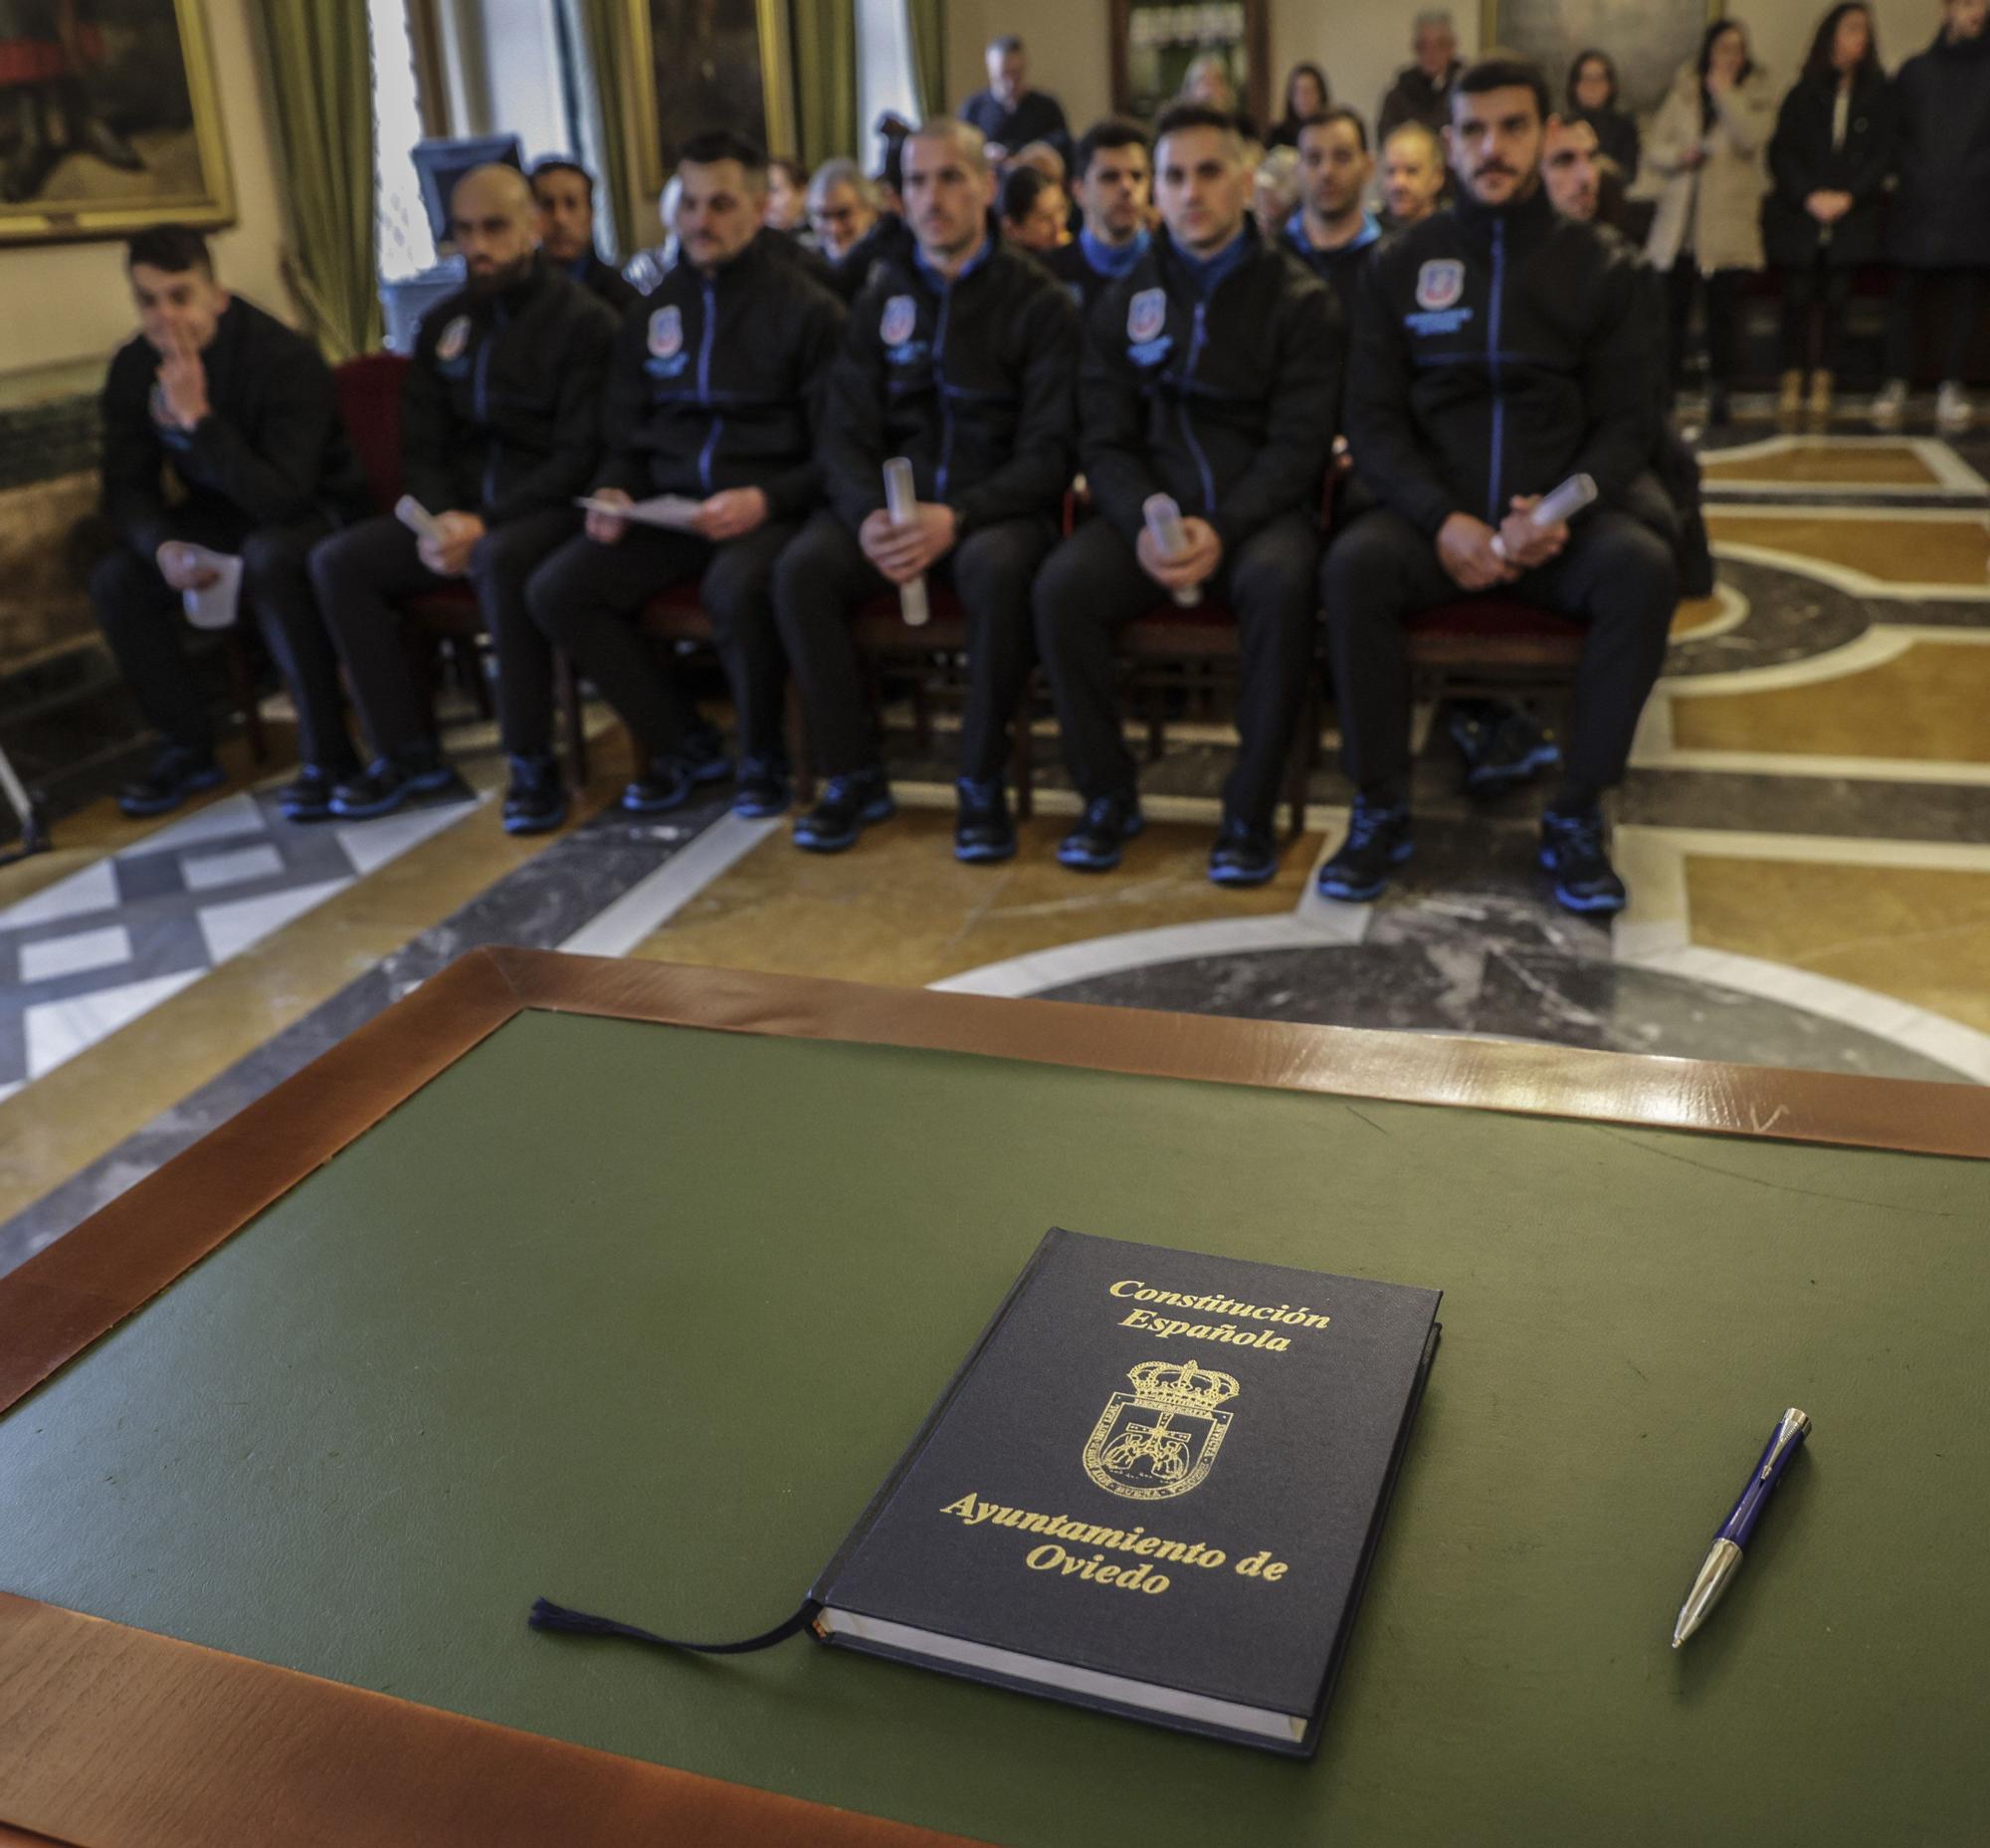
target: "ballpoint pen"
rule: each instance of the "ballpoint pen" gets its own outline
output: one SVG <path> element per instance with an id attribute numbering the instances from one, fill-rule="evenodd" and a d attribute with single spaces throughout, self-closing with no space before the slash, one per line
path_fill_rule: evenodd
<path id="1" fill-rule="evenodd" d="M 1811 1420 L 1802 1410 L 1791 1407 L 1783 1415 L 1727 1519 L 1718 1532 L 1680 1612 L 1671 1644 L 1677 1649 L 1700 1626 L 1741 1566 L 1745 1546 L 1770 1494 L 1791 1457 L 1811 1430 Z"/>

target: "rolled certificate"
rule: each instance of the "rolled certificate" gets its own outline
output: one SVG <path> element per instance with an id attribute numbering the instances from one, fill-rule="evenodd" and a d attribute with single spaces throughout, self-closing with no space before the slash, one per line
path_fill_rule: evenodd
<path id="1" fill-rule="evenodd" d="M 894 457 L 884 464 L 884 483 L 888 513 L 894 525 L 903 527 L 912 524 L 916 517 L 917 501 L 912 466 L 905 457 Z M 899 586 L 902 619 L 910 627 L 924 626 L 929 618 L 925 581 L 922 575 Z"/>
<path id="2" fill-rule="evenodd" d="M 1177 557 L 1187 546 L 1187 537 L 1177 502 L 1167 494 L 1155 494 L 1143 503 L 1143 515 L 1156 546 L 1165 558 Z M 1197 585 L 1176 588 L 1171 593 L 1173 599 L 1182 609 L 1197 607 L 1203 599 L 1202 588 Z"/>
<path id="3" fill-rule="evenodd" d="M 1538 503 L 1529 515 L 1532 525 L 1543 529 L 1570 519 L 1597 499 L 1597 487 L 1592 477 L 1585 473 L 1571 476 Z"/>
<path id="4" fill-rule="evenodd" d="M 421 539 L 434 540 L 442 537 L 442 529 L 437 519 L 423 505 L 409 495 L 403 495 L 394 508 L 395 516 Z"/>

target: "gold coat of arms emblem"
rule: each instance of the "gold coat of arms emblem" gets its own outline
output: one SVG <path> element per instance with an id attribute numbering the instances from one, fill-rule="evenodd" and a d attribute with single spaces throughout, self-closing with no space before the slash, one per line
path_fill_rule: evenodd
<path id="1" fill-rule="evenodd" d="M 1220 1408 L 1242 1390 L 1234 1376 L 1201 1367 L 1191 1358 L 1180 1362 L 1146 1361 L 1128 1370 L 1133 1392 L 1114 1391 L 1086 1443 L 1083 1458 L 1088 1477 L 1104 1490 L 1127 1499 L 1151 1501 L 1187 1494 L 1209 1475 L 1234 1414 Z"/>

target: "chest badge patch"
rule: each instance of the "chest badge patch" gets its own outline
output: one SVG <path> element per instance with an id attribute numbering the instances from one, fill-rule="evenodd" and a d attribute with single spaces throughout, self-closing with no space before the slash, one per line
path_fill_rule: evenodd
<path id="1" fill-rule="evenodd" d="M 890 298 L 885 304 L 880 324 L 880 336 L 882 343 L 888 347 L 897 347 L 910 339 L 916 327 L 916 304 L 911 296 L 899 295 Z"/>
<path id="2" fill-rule="evenodd" d="M 1456 260 L 1432 260 L 1424 263 L 1419 270 L 1416 294 L 1417 304 L 1425 310 L 1436 311 L 1451 308 L 1458 303 L 1464 293 L 1465 271 L 1463 263 Z"/>
<path id="3" fill-rule="evenodd" d="M 457 315 L 446 325 L 437 343 L 436 352 L 438 359 L 445 363 L 453 362 L 462 356 L 468 346 L 471 330 L 471 322 L 468 315 Z"/>
<path id="4" fill-rule="evenodd" d="M 1166 316 L 1166 296 L 1164 290 L 1158 287 L 1136 292 L 1129 301 L 1127 316 L 1127 337 L 1133 344 L 1143 344 L 1152 340 L 1163 330 Z"/>
<path id="5" fill-rule="evenodd" d="M 684 334 L 681 309 L 676 304 L 659 308 L 651 316 L 648 327 L 648 349 L 652 356 L 662 359 L 674 358 L 684 347 Z"/>

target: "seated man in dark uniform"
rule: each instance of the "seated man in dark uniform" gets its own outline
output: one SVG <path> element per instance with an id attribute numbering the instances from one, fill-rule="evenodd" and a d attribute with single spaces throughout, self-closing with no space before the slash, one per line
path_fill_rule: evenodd
<path id="1" fill-rule="evenodd" d="M 1248 213 L 1252 177 L 1231 115 L 1202 104 L 1182 104 L 1162 115 L 1155 146 L 1156 194 L 1167 230 L 1088 313 L 1080 391 L 1081 461 L 1099 513 L 1063 543 L 1039 578 L 1035 599 L 1040 650 L 1051 679 L 1067 763 L 1087 808 L 1057 852 L 1061 863 L 1084 871 L 1109 870 L 1141 823 L 1134 763 L 1122 739 L 1113 634 L 1172 593 L 1207 589 L 1234 608 L 1240 632 L 1239 755 L 1223 792 L 1223 817 L 1208 868 L 1217 884 L 1258 886 L 1277 873 L 1273 812 L 1313 657 L 1320 490 L 1338 417 L 1345 329 L 1334 298 L 1284 251 L 1263 241 Z M 1145 521 L 1144 504 L 1163 493 L 1179 505 L 1186 548 L 1166 556 Z"/>
<path id="2" fill-rule="evenodd" d="M 672 530 L 590 511 L 585 535 L 570 541 L 536 570 L 526 593 L 536 623 L 594 684 L 636 735 L 644 764 L 622 798 L 632 812 L 661 812 L 682 804 L 696 783 L 723 777 L 725 759 L 632 620 L 649 596 L 696 577 L 734 696 L 740 757 L 735 811 L 754 818 L 776 814 L 789 804 L 789 771 L 781 735 L 784 665 L 773 614 L 771 584 L 775 559 L 820 498 L 815 455 L 821 387 L 844 318 L 841 303 L 760 231 L 767 190 L 766 158 L 754 145 L 726 131 L 691 138 L 680 156 L 679 263 L 623 324 L 608 382 L 605 420 L 607 457 L 594 498 L 619 504 L 669 493 L 699 504 L 692 530 Z"/>
<path id="3" fill-rule="evenodd" d="M 1305 120 L 1296 132 L 1301 202 L 1284 227 L 1285 239 L 1294 255 L 1332 290 L 1350 326 L 1359 304 L 1359 278 L 1383 236 L 1377 220 L 1364 207 L 1364 198 L 1375 169 L 1362 119 L 1350 108 L 1333 107 Z"/>
<path id="4" fill-rule="evenodd" d="M 534 164 L 529 181 L 537 211 L 540 249 L 546 261 L 592 292 L 618 316 L 642 297 L 640 292 L 598 254 L 595 241 L 595 181 L 577 162 L 550 156 Z"/>
<path id="5" fill-rule="evenodd" d="M 1373 899 L 1411 852 L 1405 617 L 1421 609 L 1495 587 L 1587 622 L 1561 785 L 1543 816 L 1541 854 L 1560 904 L 1577 912 L 1614 912 L 1626 901 L 1604 845 L 1600 795 L 1622 777 L 1640 711 L 1662 664 L 1678 584 L 1669 546 L 1625 510 L 1626 496 L 1653 448 L 1646 317 L 1637 261 L 1622 242 L 1557 216 L 1539 181 L 1547 87 L 1533 66 L 1502 58 L 1482 62 L 1461 78 L 1453 98 L 1452 163 L 1460 186 L 1457 205 L 1402 232 L 1370 266 L 1347 394 L 1347 431 L 1357 472 L 1381 506 L 1358 515 L 1332 540 L 1321 575 L 1347 769 L 1358 790 L 1347 839 L 1319 871 L 1319 891 L 1337 900 Z M 1578 472 L 1595 479 L 1599 500 L 1572 522 L 1537 527 L 1529 515 L 1541 497 Z"/>
<path id="6" fill-rule="evenodd" d="M 286 812 L 299 818 L 324 812 L 333 779 L 358 767 L 346 730 L 336 654 L 316 610 L 306 565 L 310 546 L 364 505 L 364 485 L 340 427 L 333 378 L 313 344 L 218 283 L 202 236 L 181 226 L 160 226 L 141 232 L 128 244 L 127 268 L 142 329 L 113 358 L 102 394 L 104 510 L 123 543 L 94 570 L 90 591 L 99 622 L 140 709 L 165 740 L 147 774 L 120 792 L 120 807 L 131 816 L 159 814 L 221 779 L 209 717 L 183 648 L 180 610 L 185 590 L 205 588 L 215 573 L 183 554 L 183 541 L 244 559 L 239 608 L 254 616 L 298 713 L 303 764 L 281 798 Z M 163 488 L 169 477 L 181 493 L 170 503 Z"/>
<path id="7" fill-rule="evenodd" d="M 547 263 L 537 250 L 532 195 L 515 168 L 486 165 L 459 180 L 451 202 L 452 233 L 467 262 L 470 283 L 424 316 L 404 389 L 402 438 L 406 492 L 439 522 L 436 534 L 421 538 L 393 516 L 376 516 L 319 544 L 311 556 L 312 577 L 376 754 L 368 770 L 333 789 L 331 811 L 349 818 L 387 813 L 412 797 L 457 786 L 407 663 L 395 601 L 467 577 L 497 650 L 499 735 L 512 767 L 502 820 L 508 832 L 541 832 L 563 822 L 568 800 L 551 752 L 551 650 L 526 608 L 525 581 L 541 560 L 580 528 L 574 498 L 592 485 L 598 465 L 601 388 L 617 322 L 599 299 Z"/>
<path id="8" fill-rule="evenodd" d="M 1150 150 L 1147 135 L 1132 122 L 1108 118 L 1093 125 L 1079 141 L 1073 162 L 1073 194 L 1084 216 L 1079 236 L 1038 260 L 1073 292 L 1082 309 L 1087 309 L 1103 290 L 1131 269 L 1151 243 L 1147 219 L 1151 194 Z"/>
<path id="9" fill-rule="evenodd" d="M 831 376 L 820 453 L 831 508 L 814 515 L 776 569 L 776 615 L 801 694 L 816 764 L 829 778 L 816 808 L 795 826 L 795 845 L 816 852 L 839 852 L 895 810 L 848 621 L 860 601 L 929 573 L 950 581 L 968 617 L 969 688 L 960 740 L 956 857 L 986 863 L 1011 857 L 1016 844 L 1003 784 L 1009 728 L 1031 669 L 1030 582 L 1056 539 L 1060 503 L 1073 475 L 1073 393 L 1079 318 L 1067 293 L 1032 259 L 1004 246 L 989 213 L 994 190 L 979 131 L 949 117 L 932 117 L 904 141 L 903 204 L 916 246 L 909 258 L 884 257 L 854 308 Z M 910 523 L 896 525 L 887 511 L 882 466 L 896 456 L 911 462 L 917 506 Z"/>

